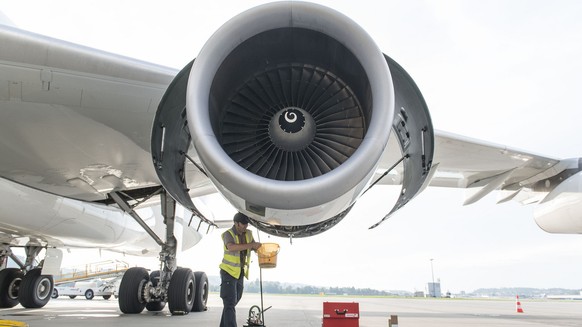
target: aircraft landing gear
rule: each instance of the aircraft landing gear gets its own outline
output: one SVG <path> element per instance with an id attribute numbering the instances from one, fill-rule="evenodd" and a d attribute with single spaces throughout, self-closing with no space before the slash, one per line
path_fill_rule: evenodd
<path id="1" fill-rule="evenodd" d="M 139 216 L 120 194 L 115 192 L 110 193 L 111 198 L 125 211 L 133 217 L 144 229 L 162 248 L 159 257 L 161 269 L 148 274 L 146 268 L 134 267 L 126 271 L 120 284 L 119 293 L 119 308 L 124 313 L 141 313 L 145 308 L 149 311 L 162 311 L 167 302 L 170 312 L 174 315 L 185 315 L 192 311 L 205 311 L 208 295 L 208 279 L 202 271 L 193 273 L 191 269 L 178 267 L 176 262 L 177 244 L 174 234 L 175 210 L 175 202 L 162 188 L 159 193 L 161 198 L 162 212 L 166 226 L 166 242 L 162 241 L 143 221 Z"/>
<path id="2" fill-rule="evenodd" d="M 45 306 L 50 299 L 54 286 L 53 276 L 49 274 L 41 274 L 43 264 L 48 260 L 53 260 L 55 253 L 51 252 L 50 259 L 48 254 L 50 250 L 40 244 L 37 240 L 32 239 L 25 247 L 26 260 L 23 264 L 12 252 L 11 245 L 7 244 L 0 245 L 0 261 L 5 265 L 9 257 L 21 268 L 5 268 L 0 271 L 0 308 L 11 308 L 15 306 L 19 303 L 26 308 L 40 308 Z M 44 258 L 39 265 L 34 265 L 35 259 L 44 248 L 47 252 Z M 60 257 L 58 259 L 60 266 Z"/>
<path id="3" fill-rule="evenodd" d="M 0 308 L 11 308 L 15 306 L 19 303 L 18 298 L 21 283 L 24 276 L 23 272 L 19 269 L 15 268 L 6 268 L 0 271 Z"/>
<path id="4" fill-rule="evenodd" d="M 196 284 L 194 275 L 190 269 L 186 268 L 177 268 L 172 275 L 167 294 L 169 309 L 172 314 L 187 314 L 191 311 L 194 304 L 194 297 Z"/>
<path id="5" fill-rule="evenodd" d="M 20 285 L 20 289 L 18 299 L 21 305 L 26 308 L 40 308 L 45 306 L 51 298 L 52 291 L 54 287 L 53 276 L 51 275 L 41 275 L 41 268 L 34 268 L 25 274 Z"/>
<path id="6" fill-rule="evenodd" d="M 145 307 L 146 303 L 144 296 L 146 289 L 146 285 L 149 279 L 149 275 L 145 268 L 137 267 L 132 267 L 124 273 L 119 289 L 119 298 L 118 296 L 120 310 L 124 313 L 141 313 Z"/>

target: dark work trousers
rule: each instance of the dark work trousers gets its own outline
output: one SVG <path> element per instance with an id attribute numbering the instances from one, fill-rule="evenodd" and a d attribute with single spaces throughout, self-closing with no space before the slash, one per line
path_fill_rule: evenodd
<path id="1" fill-rule="evenodd" d="M 235 307 L 242 297 L 244 285 L 244 273 L 241 273 L 240 277 L 237 279 L 233 277 L 228 273 L 221 269 L 220 271 L 221 281 L 220 296 L 223 301 L 223 310 L 220 325 L 220 327 L 237 327 L 236 316 L 236 312 Z"/>

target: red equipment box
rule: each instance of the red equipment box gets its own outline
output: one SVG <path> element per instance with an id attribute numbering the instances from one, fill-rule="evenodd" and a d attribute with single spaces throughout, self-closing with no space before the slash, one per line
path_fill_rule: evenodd
<path id="1" fill-rule="evenodd" d="M 352 303 L 340 302 L 323 302 L 323 327 L 359 327 L 359 303 L 351 302 Z"/>

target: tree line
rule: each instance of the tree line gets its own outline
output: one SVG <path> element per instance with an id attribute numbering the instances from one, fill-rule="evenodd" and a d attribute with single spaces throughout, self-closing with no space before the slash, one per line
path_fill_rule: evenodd
<path id="1" fill-rule="evenodd" d="M 367 288 L 343 287 L 321 287 L 306 285 L 295 285 L 272 281 L 263 281 L 263 293 L 274 294 L 314 294 L 337 295 L 353 295 L 376 296 L 384 296 L 395 295 L 389 292 Z M 245 283 L 245 292 L 254 293 L 260 293 L 260 282 L 257 278 L 257 280 Z M 220 285 L 215 284 L 210 286 L 210 291 L 216 292 L 220 292 Z"/>

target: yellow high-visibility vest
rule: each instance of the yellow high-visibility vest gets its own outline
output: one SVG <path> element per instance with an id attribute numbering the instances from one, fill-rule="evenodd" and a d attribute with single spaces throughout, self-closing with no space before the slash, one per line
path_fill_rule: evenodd
<path id="1" fill-rule="evenodd" d="M 222 262 L 219 266 L 220 268 L 228 273 L 235 278 L 239 278 L 241 273 L 241 268 L 240 251 L 229 251 L 224 243 L 224 254 Z M 247 252 L 244 268 L 244 273 L 246 278 L 248 279 L 250 258 L 251 254 L 250 248 Z M 222 234 L 223 244 L 224 242 L 224 238 L 227 232 L 231 234 L 236 244 L 240 244 L 238 237 L 237 238 L 232 229 L 230 229 Z M 252 232 L 248 230 L 245 232 L 246 243 L 252 243 Z"/>

